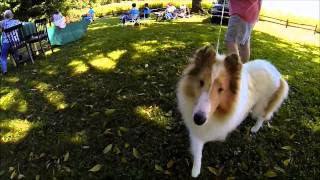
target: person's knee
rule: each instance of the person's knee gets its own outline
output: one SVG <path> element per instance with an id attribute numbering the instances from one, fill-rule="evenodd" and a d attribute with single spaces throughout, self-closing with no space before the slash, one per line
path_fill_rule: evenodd
<path id="1" fill-rule="evenodd" d="M 238 50 L 238 46 L 237 43 L 229 41 L 225 41 L 225 42 L 227 49 L 228 54 L 239 54 Z"/>
<path id="2" fill-rule="evenodd" d="M 248 42 L 243 45 L 240 45 L 239 48 L 239 52 L 242 62 L 244 63 L 248 61 L 250 57 L 250 46 Z"/>

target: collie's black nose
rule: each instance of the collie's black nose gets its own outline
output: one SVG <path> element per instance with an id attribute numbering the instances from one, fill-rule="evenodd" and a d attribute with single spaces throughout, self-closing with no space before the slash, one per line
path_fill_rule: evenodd
<path id="1" fill-rule="evenodd" d="M 206 120 L 206 118 L 204 114 L 205 113 L 199 112 L 198 112 L 194 115 L 193 119 L 194 117 L 194 120 L 195 124 L 200 125 L 204 124 Z"/>

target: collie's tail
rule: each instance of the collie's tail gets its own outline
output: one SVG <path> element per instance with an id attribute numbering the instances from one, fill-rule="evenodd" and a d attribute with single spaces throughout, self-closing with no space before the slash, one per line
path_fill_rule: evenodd
<path id="1" fill-rule="evenodd" d="M 264 118 L 267 120 L 271 119 L 272 116 L 275 111 L 277 111 L 285 99 L 287 98 L 289 90 L 289 87 L 286 81 L 282 78 L 280 80 L 280 85 L 279 87 L 273 95 L 270 100 L 268 104 L 265 109 L 265 114 Z"/>

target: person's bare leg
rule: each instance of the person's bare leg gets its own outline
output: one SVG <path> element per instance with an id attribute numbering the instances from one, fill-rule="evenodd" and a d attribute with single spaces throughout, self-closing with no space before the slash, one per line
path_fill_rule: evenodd
<path id="1" fill-rule="evenodd" d="M 228 55 L 233 54 L 238 54 L 239 55 L 238 47 L 237 43 L 233 42 L 225 42 L 227 49 L 227 53 Z"/>
<path id="2" fill-rule="evenodd" d="M 239 54 L 242 61 L 242 63 L 244 63 L 248 61 L 250 57 L 250 42 L 248 39 L 247 43 L 246 43 L 243 45 L 240 44 L 239 47 Z"/>

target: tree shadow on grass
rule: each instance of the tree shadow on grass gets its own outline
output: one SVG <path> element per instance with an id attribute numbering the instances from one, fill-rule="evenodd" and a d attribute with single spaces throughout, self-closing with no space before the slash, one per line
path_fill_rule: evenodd
<path id="1" fill-rule="evenodd" d="M 18 142 L 1 143 L 1 159 L 0 170 L 6 170 L 5 178 L 12 174 L 6 171 L 12 166 L 30 179 L 40 174 L 41 178 L 76 179 L 130 178 L 135 179 L 189 179 L 192 163 L 189 153 L 188 136 L 176 107 L 175 87 L 180 75 L 187 62 L 187 57 L 191 56 L 195 49 L 204 44 L 217 41 L 218 27 L 196 22 L 184 22 L 158 23 L 140 28 L 122 27 L 117 25 L 117 20 L 103 20 L 92 25 L 86 37 L 79 41 L 63 47 L 45 61 L 39 62 L 32 66 L 27 66 L 15 73 L 1 80 L 1 88 L 19 89 L 19 97 L 27 102 L 27 111 L 18 113 L 13 107 L 3 111 L 0 121 L 17 118 L 26 119 L 31 122 L 40 122 L 41 126 L 28 130 L 28 135 Z M 319 106 L 318 102 L 308 96 L 319 99 L 319 90 L 312 87 L 319 87 L 319 78 L 317 74 L 319 64 L 309 60 L 316 56 L 314 47 L 292 44 L 264 33 L 255 32 L 252 44 L 253 58 L 270 59 L 288 79 L 291 89 L 290 98 L 273 119 L 273 128 L 265 128 L 255 136 L 249 134 L 250 127 L 255 122 L 246 120 L 224 143 L 208 143 L 204 150 L 201 180 L 214 175 L 208 171 L 207 165 L 222 170 L 219 177 L 256 178 L 261 177 L 269 168 L 277 173 L 279 177 L 315 177 L 319 163 L 316 159 L 319 154 L 319 139 L 310 131 L 310 126 L 319 122 L 319 113 L 311 109 Z M 87 171 L 96 164 L 104 165 L 100 171 L 93 173 Z M 108 144 L 113 144 L 110 152 L 104 154 L 103 150 Z M 290 158 L 289 166 L 284 166 L 282 161 Z M 165 167 L 171 159 L 174 163 L 172 167 Z M 9 79 L 17 77 L 18 83 Z M 292 147 L 286 150 L 284 146 Z"/>

